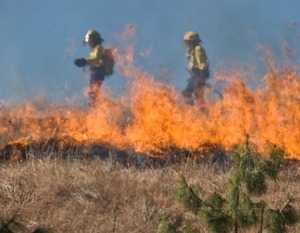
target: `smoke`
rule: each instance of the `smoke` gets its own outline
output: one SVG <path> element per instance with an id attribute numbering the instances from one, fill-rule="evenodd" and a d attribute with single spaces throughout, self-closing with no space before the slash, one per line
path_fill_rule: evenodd
<path id="1" fill-rule="evenodd" d="M 139 53 L 140 56 L 143 57 L 149 57 L 151 54 L 153 47 L 153 46 L 152 44 L 149 48 L 144 50 Z"/>
<path id="2" fill-rule="evenodd" d="M 29 94 L 29 91 L 27 86 L 22 78 L 22 76 L 20 72 L 17 64 L 13 63 L 11 63 L 8 69 L 8 71 L 7 73 L 10 80 L 11 90 L 10 96 L 12 96 L 13 97 L 10 99 L 16 100 L 14 101 L 19 102 L 23 100 L 28 98 Z"/>
<path id="3" fill-rule="evenodd" d="M 38 94 L 31 105 L 13 108 L 7 112 L 2 112 L 4 125 L 2 131 L 7 135 L 14 135 L 15 130 L 20 130 L 21 135 L 34 135 L 34 141 L 53 135 L 60 141 L 68 137 L 82 143 L 102 142 L 143 152 L 159 152 L 161 148 L 176 147 L 191 150 L 196 150 L 206 143 L 219 144 L 228 150 L 243 140 L 243 132 L 254 134 L 253 139 L 262 149 L 266 142 L 275 142 L 286 146 L 291 157 L 299 157 L 299 133 L 294 130 L 299 128 L 299 78 L 297 66 L 299 62 L 297 49 L 300 36 L 298 22 L 294 20 L 286 21 L 286 17 L 280 15 L 274 16 L 280 12 L 277 4 L 263 4 L 259 1 L 239 2 L 231 1 L 187 1 L 177 5 L 173 1 L 138 3 L 138 10 L 131 2 L 130 13 L 126 12 L 127 3 L 116 8 L 122 11 L 117 20 L 111 20 L 111 11 L 107 14 L 100 14 L 98 8 L 89 9 L 85 13 L 93 20 L 100 21 L 97 15 L 101 15 L 101 22 L 105 22 L 106 33 L 113 34 L 120 25 L 130 20 L 133 24 L 127 25 L 123 31 L 115 34 L 116 62 L 115 74 L 104 84 L 103 89 L 108 100 L 103 102 L 96 111 L 88 111 L 77 104 L 77 98 L 72 95 L 64 100 L 74 106 L 63 109 L 58 108 L 54 111 L 45 97 L 48 93 Z M 77 45 L 72 37 L 77 32 L 70 29 L 71 36 L 52 30 L 52 41 L 43 26 L 39 33 L 44 37 L 33 44 L 36 34 L 30 33 L 19 42 L 19 29 L 10 34 L 13 44 L 7 55 L 16 47 L 14 53 L 8 57 L 5 79 L 9 79 L 11 96 L 17 96 L 21 100 L 27 99 L 29 91 L 27 86 L 44 86 L 46 90 L 58 88 L 58 83 L 63 83 L 63 88 L 67 90 L 73 89 L 69 86 L 65 87 L 66 79 L 78 84 L 85 74 L 74 67 L 72 59 L 58 59 L 57 51 L 66 58 L 72 58 L 77 51 Z M 198 106 L 185 106 L 179 91 L 174 89 L 174 80 L 180 83 L 182 89 L 188 75 L 183 71 L 187 64 L 182 45 L 182 36 L 188 29 L 199 32 L 211 63 L 212 86 L 207 92 L 207 105 L 202 108 Z M 118 88 L 119 98 L 113 98 L 107 90 L 110 82 L 114 82 Z M 119 123 L 118 116 L 126 123 L 124 108 L 133 116 L 129 124 Z M 222 81 L 222 93 L 217 98 L 214 89 Z M 51 116 L 54 120 L 36 119 L 40 116 Z M 88 22 L 74 25 L 79 28 L 86 27 Z M 6 122 L 6 118 L 13 119 L 14 127 Z M 63 18 L 58 18 L 59 26 L 67 17 L 63 14 Z M 62 35 L 60 48 L 56 35 Z M 62 25 L 58 31 L 65 32 L 66 24 Z M 32 28 L 16 23 L 17 28 Z M 46 127 L 37 125 L 38 121 L 44 121 Z M 29 116 L 25 119 L 27 109 L 31 110 Z M 37 22 L 33 16 L 28 22 Z M 45 22 L 52 22 L 53 16 Z M 43 16 L 44 11 L 36 11 Z M 54 77 L 45 81 L 45 77 Z M 24 22 L 17 17 L 17 22 Z M 53 95 L 58 96 L 56 91 Z M 13 139 L 7 138 L 8 142 Z"/>
<path id="4" fill-rule="evenodd" d="M 69 38 L 67 41 L 67 46 L 64 52 L 64 57 L 73 57 L 76 51 L 77 51 L 76 46 L 75 39 Z"/>

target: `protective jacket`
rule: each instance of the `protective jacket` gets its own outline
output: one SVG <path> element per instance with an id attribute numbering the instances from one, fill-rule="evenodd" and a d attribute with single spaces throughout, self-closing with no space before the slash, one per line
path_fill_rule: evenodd
<path id="1" fill-rule="evenodd" d="M 197 45 L 187 53 L 186 56 L 188 58 L 189 62 L 189 69 L 191 70 L 193 69 L 208 70 L 209 66 L 209 65 L 205 49 L 199 45 Z"/>
<path id="2" fill-rule="evenodd" d="M 87 64 L 92 68 L 90 69 L 98 68 L 104 65 L 103 57 L 104 55 L 104 49 L 101 44 L 97 44 L 97 45 L 92 48 L 91 48 L 89 56 L 86 60 Z"/>

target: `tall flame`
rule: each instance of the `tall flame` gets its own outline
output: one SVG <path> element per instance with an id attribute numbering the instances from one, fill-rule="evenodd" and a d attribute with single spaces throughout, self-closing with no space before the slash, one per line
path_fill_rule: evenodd
<path id="1" fill-rule="evenodd" d="M 292 66 L 288 65 L 279 67 L 270 58 L 267 63 L 269 69 L 255 90 L 250 88 L 241 72 L 234 72 L 228 76 L 216 73 L 214 79 L 222 78 L 225 82 L 221 98 L 209 98 L 214 95 L 214 88 L 207 88 L 207 103 L 203 106 L 190 106 L 185 104 L 180 94 L 171 86 L 155 81 L 154 77 L 137 67 L 134 60 L 134 45 L 128 43 L 124 48 L 115 49 L 118 71 L 126 79 L 128 89 L 125 95 L 116 99 L 110 99 L 103 96 L 96 109 L 89 109 L 82 107 L 68 107 L 50 106 L 41 110 L 31 102 L 11 107 L 2 107 L 0 111 L 0 124 L 1 147 L 18 142 L 24 144 L 36 141 L 55 139 L 63 146 L 72 140 L 79 144 L 107 143 L 118 148 L 151 154 L 157 152 L 164 148 L 173 147 L 191 150 L 199 150 L 205 144 L 218 145 L 228 149 L 244 141 L 244 133 L 249 133 L 255 144 L 263 151 L 268 143 L 274 143 L 285 147 L 288 157 L 300 159 L 300 82 L 298 74 Z M 135 32 L 133 27 L 128 27 L 119 37 L 123 39 L 129 36 L 134 37 Z"/>

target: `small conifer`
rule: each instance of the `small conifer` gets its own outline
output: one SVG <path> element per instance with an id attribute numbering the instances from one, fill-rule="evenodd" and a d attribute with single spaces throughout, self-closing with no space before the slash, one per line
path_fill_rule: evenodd
<path id="1" fill-rule="evenodd" d="M 251 196 L 259 196 L 267 192 L 266 178 L 276 179 L 278 174 L 281 162 L 284 156 L 284 151 L 282 148 L 272 145 L 267 157 L 258 152 L 257 146 L 249 141 L 249 135 L 246 135 L 246 141 L 233 151 L 231 155 L 233 162 L 233 166 L 230 172 L 230 177 L 227 183 L 226 193 L 225 198 L 215 192 L 210 195 L 206 200 L 202 200 L 187 183 L 183 177 L 179 182 L 176 189 L 176 199 L 188 209 L 203 218 L 212 232 L 217 233 L 236 232 L 234 233 L 242 232 L 242 228 L 258 226 L 261 233 L 265 228 L 271 233 L 279 233 L 286 232 L 286 224 L 294 224 L 298 220 L 295 210 L 288 201 L 281 210 L 268 208 L 267 204 L 262 200 L 256 203 L 251 200 Z"/>

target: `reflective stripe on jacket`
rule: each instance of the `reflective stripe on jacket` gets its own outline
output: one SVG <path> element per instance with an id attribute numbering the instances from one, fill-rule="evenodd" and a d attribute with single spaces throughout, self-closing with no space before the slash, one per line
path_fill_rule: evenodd
<path id="1" fill-rule="evenodd" d="M 97 68 L 103 65 L 104 65 L 103 59 L 104 51 L 103 47 L 99 44 L 90 49 L 90 53 L 88 58 L 86 58 L 87 64 L 92 68 Z"/>

